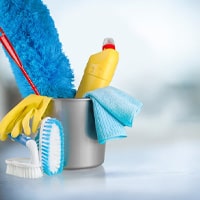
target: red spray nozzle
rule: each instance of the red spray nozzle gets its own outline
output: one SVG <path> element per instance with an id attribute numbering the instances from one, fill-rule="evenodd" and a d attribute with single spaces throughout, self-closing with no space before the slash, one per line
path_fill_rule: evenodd
<path id="1" fill-rule="evenodd" d="M 109 49 L 114 49 L 115 51 L 115 44 L 113 39 L 111 38 L 105 38 L 103 42 L 102 50 Z"/>

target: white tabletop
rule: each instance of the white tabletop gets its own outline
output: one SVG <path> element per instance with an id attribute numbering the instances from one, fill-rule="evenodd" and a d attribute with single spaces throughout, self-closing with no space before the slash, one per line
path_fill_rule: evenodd
<path id="1" fill-rule="evenodd" d="M 128 130 L 128 138 L 117 141 L 111 141 L 107 143 L 105 160 L 104 164 L 100 167 L 82 170 L 64 170 L 62 174 L 54 176 L 49 176 L 45 175 L 41 178 L 33 180 L 20 178 L 5 174 L 6 166 L 5 159 L 13 157 L 22 157 L 27 154 L 27 149 L 19 144 L 12 142 L 0 142 L 0 192 L 1 200 L 24 199 L 60 199 L 96 199 L 137 199 L 141 200 L 152 199 L 173 200 L 171 199 L 182 200 L 189 200 L 200 199 L 200 192 L 199 188 L 200 178 L 200 137 L 193 132 L 198 132 L 196 128 L 192 129 L 190 133 L 185 133 L 189 130 L 189 126 L 185 127 L 176 127 L 177 132 L 173 134 L 150 135 L 151 131 L 142 132 L 138 127 Z M 179 134 L 185 129 L 182 135 Z"/>

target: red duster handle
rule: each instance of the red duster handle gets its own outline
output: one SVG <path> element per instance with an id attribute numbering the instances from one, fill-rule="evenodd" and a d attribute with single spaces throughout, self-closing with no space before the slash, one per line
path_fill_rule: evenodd
<path id="1" fill-rule="evenodd" d="M 0 26 L 0 40 L 4 47 L 7 51 L 11 57 L 15 62 L 18 66 L 29 83 L 36 95 L 40 95 L 37 89 L 27 73 L 24 68 L 13 46 L 5 34 L 2 28 Z"/>

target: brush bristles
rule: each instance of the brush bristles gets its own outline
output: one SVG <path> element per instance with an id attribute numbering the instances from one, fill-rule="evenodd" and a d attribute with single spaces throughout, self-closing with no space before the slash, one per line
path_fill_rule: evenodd
<path id="1" fill-rule="evenodd" d="M 61 123 L 57 120 L 53 118 L 44 118 L 40 131 L 40 143 L 41 161 L 43 170 L 45 174 L 52 175 L 57 174 L 62 172 L 64 163 L 64 136 L 63 129 Z"/>
<path id="2" fill-rule="evenodd" d="M 6 173 L 12 175 L 23 178 L 28 178 L 33 179 L 42 177 L 43 175 L 41 168 L 39 165 L 35 165 L 31 164 L 29 159 L 15 158 L 11 159 L 6 160 L 7 167 L 6 169 Z"/>

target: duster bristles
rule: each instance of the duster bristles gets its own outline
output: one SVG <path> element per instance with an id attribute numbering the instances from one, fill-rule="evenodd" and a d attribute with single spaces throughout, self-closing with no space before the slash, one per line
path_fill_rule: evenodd
<path id="1" fill-rule="evenodd" d="M 43 4 L 41 0 L 28 0 L 24 1 L 20 0 L 0 0 L 0 27 L 2 27 L 13 45 L 19 56 L 25 69 L 41 95 L 48 96 L 55 98 L 69 98 L 74 97 L 75 91 L 73 82 L 74 80 L 74 75 L 68 59 L 63 52 L 61 43 L 53 20 L 47 7 Z M 13 62 L 8 55 L 18 88 L 23 98 L 34 92 L 21 72 L 14 62 Z"/>

